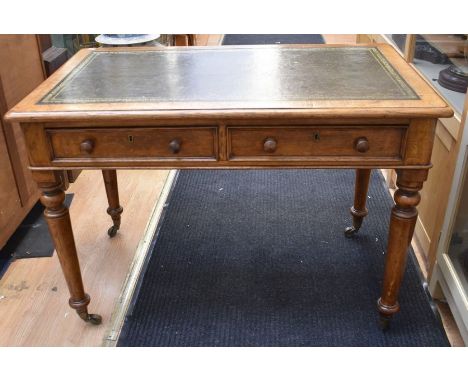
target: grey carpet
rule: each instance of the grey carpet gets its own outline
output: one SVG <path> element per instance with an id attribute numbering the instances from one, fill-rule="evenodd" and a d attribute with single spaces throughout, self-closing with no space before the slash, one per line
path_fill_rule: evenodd
<path id="1" fill-rule="evenodd" d="M 322 44 L 325 42 L 321 34 L 317 34 L 226 34 L 223 39 L 222 45 L 250 45 L 273 44 Z"/>
<path id="2" fill-rule="evenodd" d="M 392 200 L 379 172 L 374 170 L 371 180 L 368 203 L 370 213 L 358 235 L 350 239 L 345 238 L 343 230 L 351 221 L 349 209 L 353 199 L 354 170 L 292 170 L 226 171 L 190 170 L 181 171 L 171 197 L 133 308 L 126 320 L 118 345 L 123 346 L 447 346 L 448 342 L 440 322 L 433 313 L 413 259 L 409 260 L 401 292 L 401 312 L 395 316 L 390 330 L 384 334 L 378 327 L 376 304 L 381 288 L 389 219 Z"/>

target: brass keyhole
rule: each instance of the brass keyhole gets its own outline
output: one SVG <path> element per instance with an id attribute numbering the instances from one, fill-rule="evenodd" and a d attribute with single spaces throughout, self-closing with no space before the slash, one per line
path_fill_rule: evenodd
<path id="1" fill-rule="evenodd" d="M 320 134 L 319 132 L 315 132 L 313 135 L 314 142 L 315 141 L 319 141 L 320 139 Z"/>
<path id="2" fill-rule="evenodd" d="M 128 142 L 130 143 L 134 143 L 134 136 L 132 135 L 128 135 Z"/>

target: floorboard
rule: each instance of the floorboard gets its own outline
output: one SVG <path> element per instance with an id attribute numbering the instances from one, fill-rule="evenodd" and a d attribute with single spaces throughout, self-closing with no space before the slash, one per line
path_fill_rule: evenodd
<path id="1" fill-rule="evenodd" d="M 149 217 L 165 183 L 169 171 L 151 170 L 118 171 L 121 204 L 124 208 L 121 228 L 114 239 L 108 238 L 107 231 L 112 222 L 106 212 L 106 195 L 100 171 L 84 171 L 68 191 L 76 193 L 70 211 L 86 291 L 91 295 L 90 311 L 103 315 L 103 324 L 99 326 L 85 325 L 67 304 L 69 296 L 56 254 L 50 258 L 21 259 L 12 263 L 0 281 L 0 346 L 97 346 L 101 344 L 136 250 L 143 236 Z"/>

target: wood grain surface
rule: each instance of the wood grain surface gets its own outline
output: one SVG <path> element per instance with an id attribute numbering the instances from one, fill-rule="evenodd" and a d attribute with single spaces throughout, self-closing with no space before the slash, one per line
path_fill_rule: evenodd
<path id="1" fill-rule="evenodd" d="M 249 117 L 317 117 L 321 116 L 352 117 L 424 116 L 445 117 L 452 115 L 452 110 L 399 54 L 391 46 L 384 44 L 367 45 L 327 45 L 327 49 L 320 45 L 271 46 L 207 47 L 140 48 L 84 49 L 78 53 L 10 112 L 6 118 L 18 121 L 88 120 L 92 118 L 100 120 L 118 119 L 151 119 L 155 117 L 188 117 L 205 116 L 225 118 L 238 116 Z M 132 97 L 115 102 L 107 102 L 104 96 L 100 102 L 85 102 L 106 92 L 101 87 L 107 87 L 110 95 L 124 81 L 129 89 L 129 78 L 139 83 L 140 78 L 129 67 L 127 76 L 118 77 L 118 85 L 106 83 L 107 76 L 95 74 L 94 82 L 96 90 L 91 93 L 75 83 L 69 91 L 82 92 L 80 102 L 46 104 L 41 102 L 47 95 L 67 82 L 75 69 L 97 52 L 102 55 L 109 51 L 115 54 L 140 54 L 144 52 L 157 53 L 170 62 L 170 57 L 190 57 L 197 64 L 196 58 L 208 52 L 216 58 L 217 75 L 210 77 L 199 77 L 195 69 L 169 76 L 175 83 L 169 83 L 167 78 L 163 89 L 170 89 L 156 99 L 140 88 L 141 97 L 148 97 L 146 102 L 136 102 Z M 373 49 L 384 59 L 385 67 L 395 73 L 389 76 L 387 71 L 378 66 L 370 66 L 369 71 L 360 70 L 358 65 L 351 71 L 338 62 L 326 64 L 322 62 L 303 69 L 302 73 L 294 71 L 296 56 L 287 56 L 288 49 L 308 54 L 325 49 L 335 53 L 344 50 L 359 51 Z M 408 94 L 416 93 L 418 100 L 411 96 L 388 99 L 388 94 L 378 98 L 382 91 L 371 87 L 367 77 L 376 79 L 379 84 L 390 79 L 391 84 L 386 82 L 388 89 L 398 89 L 405 84 L 409 87 Z M 231 61 L 230 56 L 221 53 L 230 51 L 242 56 L 248 53 L 250 58 L 243 59 L 252 71 L 240 71 L 232 73 L 218 69 L 225 67 Z M 306 77 L 317 76 L 311 73 L 324 72 L 314 83 L 305 81 Z M 349 91 L 346 87 L 345 77 L 353 78 Z M 171 67 L 167 64 L 160 64 L 161 69 L 170 73 Z M 289 75 L 281 76 L 280 69 L 288 68 Z M 205 88 L 218 91 L 206 96 Z M 372 89 L 376 96 L 363 93 Z M 101 72 L 112 70 L 112 64 Z M 242 99 L 241 95 L 248 96 L 248 100 Z M 330 93 L 326 96 L 327 83 Z M 341 81 L 332 81 L 337 76 Z M 275 61 L 276 56 L 284 58 Z M 263 79 L 256 82 L 255 78 Z"/>

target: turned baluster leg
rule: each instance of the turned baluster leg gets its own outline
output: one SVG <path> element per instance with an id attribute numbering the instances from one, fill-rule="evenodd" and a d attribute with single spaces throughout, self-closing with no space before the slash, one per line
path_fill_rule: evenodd
<path id="1" fill-rule="evenodd" d="M 399 311 L 398 295 L 405 268 L 408 248 L 411 242 L 418 214 L 416 207 L 420 201 L 420 196 L 419 192 L 422 188 L 423 183 L 427 176 L 427 170 L 397 170 L 397 185 L 398 189 L 394 194 L 395 205 L 392 209 L 389 231 L 387 252 L 386 259 L 382 294 L 378 301 L 378 309 L 380 313 L 380 322 L 382 329 L 387 329 L 392 315 Z"/>
<path id="2" fill-rule="evenodd" d="M 80 268 L 76 249 L 72 230 L 68 208 L 63 204 L 65 198 L 65 194 L 61 188 L 61 182 L 53 183 L 39 184 L 42 194 L 40 198 L 42 203 L 45 207 L 44 215 L 48 224 L 49 230 L 54 243 L 61 267 L 67 283 L 70 294 L 69 304 L 74 309 L 82 319 L 93 324 L 100 324 L 102 320 L 101 316 L 94 314 L 89 314 L 87 308 L 91 298 L 84 291 Z"/>
<path id="3" fill-rule="evenodd" d="M 368 189 L 371 172 L 371 169 L 356 169 L 356 181 L 355 186 L 354 205 L 350 209 L 351 214 L 353 218 L 353 226 L 345 228 L 345 235 L 348 237 L 354 236 L 353 235 L 358 232 L 362 224 L 364 217 L 367 216 L 368 212 L 366 205 Z"/>
<path id="4" fill-rule="evenodd" d="M 108 234 L 110 237 L 114 237 L 120 227 L 121 221 L 121 215 L 124 209 L 120 206 L 119 202 L 118 187 L 116 170 L 102 170 L 103 177 L 107 196 L 109 206 L 107 212 L 111 217 L 113 221 L 113 226 L 108 229 Z"/>

